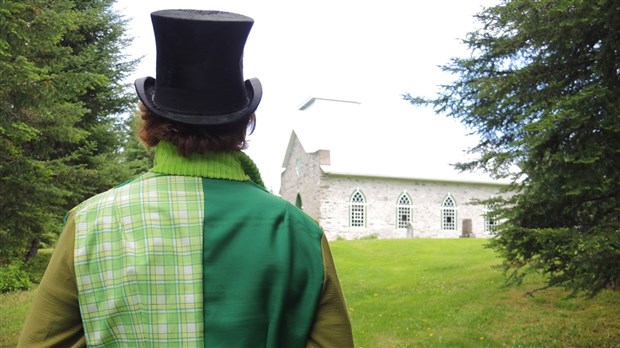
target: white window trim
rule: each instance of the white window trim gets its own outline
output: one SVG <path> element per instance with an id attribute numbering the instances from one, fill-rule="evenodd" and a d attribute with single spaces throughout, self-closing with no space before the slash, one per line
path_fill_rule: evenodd
<path id="1" fill-rule="evenodd" d="M 412 199 L 409 194 L 404 190 L 398 197 L 396 203 L 395 213 L 396 223 L 395 221 L 396 226 L 396 230 L 402 231 L 408 229 L 405 223 L 405 227 L 401 227 L 400 224 L 401 208 L 407 210 L 408 219 L 406 223 L 412 223 L 413 219 Z M 408 206 L 400 204 L 402 197 L 406 197 L 409 202 Z"/>
<path id="2" fill-rule="evenodd" d="M 440 231 L 458 231 L 458 208 L 456 200 L 449 192 L 442 201 L 440 211 L 441 212 L 440 217 Z M 454 223 L 453 221 L 454 228 L 450 229 L 445 229 L 444 219 L 446 211 L 453 211 Z M 445 206 L 446 202 L 449 198 L 453 202 L 454 206 L 452 207 Z"/>
<path id="3" fill-rule="evenodd" d="M 349 222 L 348 224 L 350 228 L 359 229 L 365 229 L 367 225 L 368 216 L 367 211 L 367 203 L 366 198 L 362 191 L 358 188 L 350 195 L 349 202 L 349 214 L 348 218 Z M 362 206 L 362 216 L 363 226 L 353 226 L 353 206 Z M 363 203 L 352 202 L 353 197 L 358 193 L 359 193 L 363 199 Z"/>
<path id="4" fill-rule="evenodd" d="M 484 232 L 491 235 L 495 233 L 494 229 L 500 224 L 497 218 L 494 218 L 492 224 L 491 221 L 488 215 L 493 209 L 493 208 L 487 205 L 485 208 L 483 217 L 484 219 Z"/>

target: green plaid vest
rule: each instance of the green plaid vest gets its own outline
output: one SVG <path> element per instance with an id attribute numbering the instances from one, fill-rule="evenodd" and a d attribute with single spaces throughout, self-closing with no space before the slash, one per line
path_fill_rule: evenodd
<path id="1" fill-rule="evenodd" d="M 171 145 L 163 143 L 157 149 L 154 168 L 137 179 L 87 200 L 76 208 L 75 267 L 81 314 L 88 346 L 108 347 L 289 347 L 304 346 L 310 329 L 323 283 L 321 244 L 322 231 L 314 221 L 283 200 L 270 194 L 247 178 L 258 176 L 250 160 L 240 153 L 178 157 Z"/>

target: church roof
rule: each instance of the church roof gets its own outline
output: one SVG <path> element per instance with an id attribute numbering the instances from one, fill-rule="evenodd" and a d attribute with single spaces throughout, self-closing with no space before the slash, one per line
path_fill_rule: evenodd
<path id="1" fill-rule="evenodd" d="M 450 164 L 467 160 L 466 150 L 477 142 L 458 122 L 425 110 L 421 112 L 404 101 L 401 109 L 384 110 L 379 106 L 367 105 L 354 101 L 323 98 L 311 98 L 300 106 L 285 155 L 283 167 L 289 162 L 294 141 L 298 139 L 306 153 L 314 153 L 320 150 L 328 150 L 330 154 L 330 164 L 320 166 L 324 173 L 334 175 L 380 177 L 386 178 L 494 184 L 507 184 L 492 179 L 483 172 L 458 172 Z"/>

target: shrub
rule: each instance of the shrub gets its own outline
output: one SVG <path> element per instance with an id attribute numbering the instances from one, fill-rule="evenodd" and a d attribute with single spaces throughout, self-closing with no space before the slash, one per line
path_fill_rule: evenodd
<path id="1" fill-rule="evenodd" d="M 23 262 L 13 262 L 12 264 L 6 265 L 1 266 L 0 271 L 0 293 L 3 293 L 30 289 L 33 285 L 30 279 L 29 273 L 25 270 Z"/>

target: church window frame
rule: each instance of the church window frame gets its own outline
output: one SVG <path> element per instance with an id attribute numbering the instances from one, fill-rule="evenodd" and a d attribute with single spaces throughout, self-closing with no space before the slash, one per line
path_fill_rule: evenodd
<path id="1" fill-rule="evenodd" d="M 496 204 L 490 203 L 485 206 L 484 217 L 484 229 L 485 233 L 491 235 L 495 234 L 496 229 L 499 224 L 499 221 L 496 215 L 495 210 L 498 208 Z"/>
<path id="2" fill-rule="evenodd" d="M 295 201 L 295 206 L 300 209 L 303 210 L 303 201 L 300 193 L 297 193 Z"/>
<path id="3" fill-rule="evenodd" d="M 441 230 L 446 231 L 457 231 L 457 215 L 458 209 L 457 203 L 454 197 L 449 193 L 444 197 L 441 206 Z"/>
<path id="4" fill-rule="evenodd" d="M 404 190 L 397 198 L 395 211 L 396 217 L 396 228 L 399 230 L 407 229 L 408 225 L 412 222 L 412 200 L 410 195 Z"/>
<path id="5" fill-rule="evenodd" d="M 350 196 L 349 201 L 349 226 L 353 228 L 365 228 L 367 223 L 367 204 L 366 197 L 360 189 L 356 189 Z"/>

